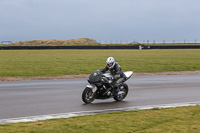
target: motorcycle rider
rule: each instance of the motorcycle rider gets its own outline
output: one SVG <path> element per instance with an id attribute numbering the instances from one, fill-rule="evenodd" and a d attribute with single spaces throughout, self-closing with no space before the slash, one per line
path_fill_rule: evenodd
<path id="1" fill-rule="evenodd" d="M 112 57 L 108 57 L 106 61 L 106 65 L 107 64 L 105 68 L 101 69 L 100 71 L 104 73 L 109 70 L 110 70 L 110 72 L 114 79 L 113 80 L 112 84 L 114 88 L 118 92 L 120 91 L 119 88 L 120 83 L 122 83 L 125 79 L 125 75 L 122 70 L 120 66 L 116 61 L 115 63 L 115 59 Z M 117 95 L 119 93 L 115 94 Z"/>

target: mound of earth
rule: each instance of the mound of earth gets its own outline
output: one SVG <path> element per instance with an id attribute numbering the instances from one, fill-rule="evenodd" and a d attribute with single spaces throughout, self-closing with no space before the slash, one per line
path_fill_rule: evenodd
<path id="1" fill-rule="evenodd" d="M 79 39 L 63 40 L 37 40 L 21 41 L 13 43 L 12 44 L 12 45 L 17 46 L 28 46 L 35 45 L 33 46 L 38 45 L 95 45 L 99 44 L 96 40 L 88 38 L 79 38 Z"/>

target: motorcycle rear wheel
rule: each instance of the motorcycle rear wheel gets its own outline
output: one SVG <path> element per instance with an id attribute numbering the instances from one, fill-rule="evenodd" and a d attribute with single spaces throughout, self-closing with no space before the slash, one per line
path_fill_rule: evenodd
<path id="1" fill-rule="evenodd" d="M 82 94 L 82 98 L 83 102 L 85 102 L 87 104 L 92 103 L 95 99 L 95 93 L 93 93 L 91 88 L 86 87 L 83 92 Z"/>
<path id="2" fill-rule="evenodd" d="M 123 83 L 120 87 L 120 91 L 118 95 L 116 96 L 114 96 L 114 100 L 119 101 L 121 101 L 127 96 L 128 92 L 128 85 L 125 83 Z"/>

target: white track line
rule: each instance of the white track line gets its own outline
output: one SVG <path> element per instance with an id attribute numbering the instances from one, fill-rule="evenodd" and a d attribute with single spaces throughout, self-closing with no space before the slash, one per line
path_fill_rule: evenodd
<path id="1" fill-rule="evenodd" d="M 45 115 L 33 116 L 24 117 L 16 118 L 4 119 L 0 119 L 0 124 L 16 123 L 21 122 L 31 122 L 45 120 L 51 119 L 66 118 L 78 116 L 89 115 L 91 115 L 99 113 L 106 113 L 116 111 L 124 111 L 141 110 L 157 108 L 171 108 L 178 107 L 191 106 L 200 105 L 200 101 L 197 101 L 195 102 L 178 103 L 168 104 L 151 105 L 143 106 L 138 106 L 132 107 L 120 108 L 114 109 L 96 110 L 88 111 L 72 112 L 68 113 L 54 114 Z"/>

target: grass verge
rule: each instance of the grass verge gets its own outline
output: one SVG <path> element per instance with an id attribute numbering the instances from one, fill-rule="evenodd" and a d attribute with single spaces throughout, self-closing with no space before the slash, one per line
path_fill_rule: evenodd
<path id="1" fill-rule="evenodd" d="M 0 77 L 15 77 L 38 76 L 53 76 L 58 75 L 81 74 L 88 74 L 97 69 L 101 69 L 105 67 L 105 61 L 109 56 L 113 56 L 116 60 L 121 66 L 124 72 L 130 70 L 137 72 L 155 72 L 178 71 L 185 71 L 200 70 L 200 49 L 193 49 L 191 50 L 141 50 L 143 51 L 135 50 L 6 50 L 0 51 Z"/>
<path id="2" fill-rule="evenodd" d="M 160 109 L 154 108 L 156 109 L 137 111 L 117 112 L 87 116 L 82 116 L 64 119 L 56 119 L 43 121 L 24 123 L 8 124 L 4 125 L 0 125 L 0 132 L 5 133 L 28 133 L 26 132 L 35 133 L 61 133 L 65 132 L 76 133 L 92 133 L 97 132 L 122 133 L 130 133 L 134 132 L 141 133 L 156 133 L 160 132 L 169 133 L 199 133 L 200 129 L 200 106 L 190 106 L 188 107 L 182 107 L 174 108 Z"/>

